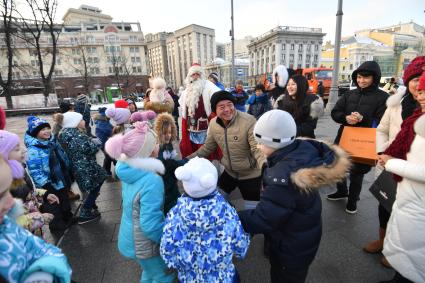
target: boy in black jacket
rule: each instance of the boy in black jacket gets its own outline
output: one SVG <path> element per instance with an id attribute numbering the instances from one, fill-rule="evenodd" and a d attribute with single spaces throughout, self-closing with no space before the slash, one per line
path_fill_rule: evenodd
<path id="1" fill-rule="evenodd" d="M 262 176 L 263 188 L 259 204 L 255 209 L 242 211 L 239 215 L 242 224 L 246 232 L 253 234 L 264 234 L 270 241 L 271 282 L 304 282 L 307 275 L 308 269 L 316 254 L 320 241 L 322 232 L 321 215 L 321 201 L 318 190 L 322 186 L 336 183 L 344 177 L 350 163 L 344 151 L 336 146 L 329 147 L 323 143 L 312 140 L 295 139 L 296 133 L 296 126 L 291 114 L 281 110 L 271 110 L 261 116 L 254 128 L 254 134 L 261 150 L 267 156 L 267 162 Z"/>

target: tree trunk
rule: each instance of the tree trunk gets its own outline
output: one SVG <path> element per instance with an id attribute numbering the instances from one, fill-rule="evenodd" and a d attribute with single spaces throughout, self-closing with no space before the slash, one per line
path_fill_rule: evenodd
<path id="1" fill-rule="evenodd" d="M 9 88 L 5 88 L 4 90 L 4 94 L 6 101 L 8 110 L 9 109 L 13 109 L 12 91 L 10 88 Z"/>

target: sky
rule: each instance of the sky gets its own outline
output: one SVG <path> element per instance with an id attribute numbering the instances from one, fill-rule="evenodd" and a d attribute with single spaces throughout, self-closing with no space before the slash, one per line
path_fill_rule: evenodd
<path id="1" fill-rule="evenodd" d="M 215 29 L 216 41 L 224 43 L 230 42 L 229 30 L 231 29 L 231 0 L 153 0 L 149 1 L 121 0 L 117 1 L 103 0 L 58 0 L 57 22 L 61 22 L 63 16 L 68 8 L 77 8 L 82 4 L 98 7 L 105 14 L 112 16 L 114 21 L 129 21 L 140 22 L 143 33 L 171 32 L 191 24 L 196 24 Z M 285 26 L 308 27 L 321 28 L 326 35 L 324 41 L 330 40 L 334 43 L 336 16 L 338 0 L 234 0 L 234 16 L 235 38 L 239 39 L 249 35 L 256 37 L 279 25 Z M 343 5 L 343 17 L 342 36 L 353 35 L 355 31 L 363 29 L 381 27 L 413 21 L 425 27 L 425 0 L 344 0 Z M 20 4 L 19 8 L 25 9 L 25 4 Z"/>

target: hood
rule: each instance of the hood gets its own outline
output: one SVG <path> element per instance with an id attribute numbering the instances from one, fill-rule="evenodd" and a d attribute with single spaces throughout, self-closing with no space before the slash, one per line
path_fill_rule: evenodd
<path id="1" fill-rule="evenodd" d="M 116 168 L 116 173 L 120 180 L 126 183 L 131 184 L 135 183 L 140 179 L 150 174 L 164 174 L 165 168 L 163 164 L 160 160 L 153 158 L 133 158 L 129 159 L 122 159 L 118 161 Z"/>
<path id="2" fill-rule="evenodd" d="M 394 107 L 399 106 L 404 97 L 406 93 L 406 87 L 404 86 L 399 86 L 396 93 L 393 95 L 389 96 L 389 97 L 386 102 L 387 107 Z"/>
<path id="3" fill-rule="evenodd" d="M 51 140 L 45 141 L 41 141 L 36 138 L 32 136 L 27 133 L 25 133 L 24 140 L 25 145 L 27 148 L 31 146 L 36 146 L 38 145 L 47 146 L 52 139 L 53 139 L 53 134 L 50 139 Z"/>
<path id="4" fill-rule="evenodd" d="M 352 73 L 352 80 L 355 84 L 358 88 L 359 87 L 357 83 L 357 76 L 358 72 L 363 71 L 368 71 L 373 73 L 373 82 L 372 87 L 373 85 L 376 89 L 377 88 L 380 81 L 381 75 L 381 71 L 379 65 L 374 61 L 367 61 L 363 63 Z"/>
<path id="5" fill-rule="evenodd" d="M 344 179 L 351 166 L 351 163 L 347 153 L 343 149 L 336 145 L 319 142 L 313 140 L 305 139 L 312 142 L 314 146 L 318 149 L 322 160 L 322 165 L 301 169 L 291 174 L 291 179 L 298 189 L 304 192 L 309 192 L 320 188 L 324 186 L 334 185 Z"/>
<path id="6" fill-rule="evenodd" d="M 198 199 L 194 199 L 185 194 L 184 196 L 179 198 L 177 206 L 180 208 L 180 214 L 182 218 L 182 225 L 185 225 L 180 228 L 184 231 L 195 231 L 205 235 L 207 231 L 216 229 L 215 227 L 222 225 L 228 220 L 226 217 L 226 212 L 229 208 L 227 202 L 217 190 L 211 194 L 203 198 Z"/>

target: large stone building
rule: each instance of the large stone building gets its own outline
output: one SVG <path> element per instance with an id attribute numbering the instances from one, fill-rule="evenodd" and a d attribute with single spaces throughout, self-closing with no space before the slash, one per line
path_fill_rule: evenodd
<path id="1" fill-rule="evenodd" d="M 249 59 L 249 53 L 248 46 L 254 38 L 251 36 L 247 36 L 242 39 L 238 39 L 234 41 L 235 58 L 242 59 Z M 225 44 L 225 55 L 224 59 L 227 61 L 231 61 L 232 59 L 232 42 Z"/>
<path id="2" fill-rule="evenodd" d="M 82 5 L 79 9 L 69 9 L 63 17 L 63 25 L 56 26 L 60 31 L 57 43 L 58 48 L 53 79 L 54 88 L 60 97 L 74 96 L 81 91 L 96 92 L 103 91 L 108 87 L 112 86 L 121 88 L 123 92 L 131 92 L 136 91 L 136 87 L 147 86 L 147 53 L 144 35 L 138 22 L 113 22 L 112 17 L 102 14 L 99 8 Z M 36 50 L 28 43 L 16 37 L 13 47 L 15 51 L 13 77 L 16 84 L 23 86 L 40 84 L 39 62 L 36 55 Z M 42 48 L 46 50 L 43 63 L 46 69 L 51 61 L 51 55 L 48 51 L 52 43 L 48 32 L 43 32 L 40 40 Z M 5 56 L 6 52 L 1 52 L 0 69 L 7 70 Z M 0 50 L 5 48 L 5 44 L 0 44 Z"/>
<path id="3" fill-rule="evenodd" d="M 180 86 L 184 85 L 184 80 L 186 77 L 188 70 L 193 63 L 197 63 L 204 66 L 213 61 L 216 56 L 215 33 L 214 29 L 193 24 L 175 31 L 173 36 L 169 36 L 166 41 L 167 43 L 167 48 L 168 64 L 170 71 L 170 79 L 168 82 L 172 87 L 177 88 Z"/>
<path id="4" fill-rule="evenodd" d="M 315 67 L 320 66 L 321 58 L 321 47 L 325 33 L 323 33 L 321 28 L 312 28 L 283 26 L 279 26 L 258 37 L 254 38 L 248 46 L 250 62 L 249 71 L 249 84 L 254 86 L 260 77 L 271 73 L 275 66 L 282 64 L 293 69 Z"/>
<path id="5" fill-rule="evenodd" d="M 168 81 L 171 79 L 167 57 L 167 48 L 166 41 L 167 37 L 172 36 L 172 33 L 164 32 L 154 34 L 146 34 L 145 38 L 147 45 L 149 65 L 148 66 L 150 75 L 154 77 L 161 77 Z"/>

